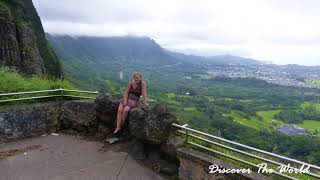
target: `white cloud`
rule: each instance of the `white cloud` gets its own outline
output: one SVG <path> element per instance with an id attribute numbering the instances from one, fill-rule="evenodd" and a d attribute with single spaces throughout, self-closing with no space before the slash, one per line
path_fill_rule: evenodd
<path id="1" fill-rule="evenodd" d="M 273 61 L 282 64 L 292 63 L 312 65 L 320 65 L 320 31 L 320 14 L 315 7 L 319 7 L 319 1 L 313 0 L 304 1 L 300 0 L 214 0 L 121 0 L 114 1 L 107 0 L 33 0 L 42 19 L 45 30 L 50 33 L 60 34 L 106 36 L 117 36 L 128 35 L 148 36 L 154 39 L 166 48 L 173 49 L 178 51 L 208 55 L 224 54 L 226 53 Z"/>

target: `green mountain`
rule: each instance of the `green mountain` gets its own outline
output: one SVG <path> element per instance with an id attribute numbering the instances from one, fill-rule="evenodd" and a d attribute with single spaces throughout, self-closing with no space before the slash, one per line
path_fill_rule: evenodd
<path id="1" fill-rule="evenodd" d="M 195 64 L 207 64 L 219 66 L 233 66 L 231 65 L 240 66 L 258 65 L 262 65 L 264 63 L 263 62 L 253 59 L 249 58 L 245 58 L 237 56 L 229 55 L 219 55 L 215 56 L 207 57 L 192 55 L 186 55 L 186 54 L 169 51 L 167 49 L 167 53 L 172 56 L 178 59 L 183 61 L 188 62 Z"/>
<path id="2" fill-rule="evenodd" d="M 204 63 L 208 63 L 212 65 L 228 66 L 231 65 L 259 65 L 263 63 L 253 59 L 229 55 L 223 55 L 208 57 L 190 55 L 174 52 L 164 49 L 152 39 L 145 37 L 133 37 L 129 36 L 119 37 L 89 37 L 87 36 L 73 37 L 66 35 L 54 35 L 46 34 L 47 39 L 49 40 L 60 58 L 64 59 L 68 58 L 86 60 L 97 62 L 101 62 L 119 59 L 126 60 L 130 63 L 136 63 L 145 66 L 172 65 L 181 62 L 195 64 Z"/>
<path id="3" fill-rule="evenodd" d="M 64 58 L 75 58 L 84 60 L 88 60 L 97 62 L 101 62 L 109 60 L 124 59 L 134 63 L 140 64 L 145 66 L 156 65 L 167 65 L 176 64 L 179 60 L 167 54 L 164 49 L 159 46 L 154 40 L 147 37 L 132 37 L 128 36 L 124 37 L 90 37 L 82 36 L 78 37 L 64 36 L 54 36 L 47 34 L 47 38 L 52 44 L 59 57 Z"/>
<path id="4" fill-rule="evenodd" d="M 14 68 L 26 75 L 40 74 L 49 76 L 50 77 L 60 77 L 61 73 L 62 73 L 60 63 L 57 57 L 47 42 L 40 19 L 32 2 L 32 0 L 1 0 L 0 5 L 0 46 L 0 65 Z"/>
<path id="5" fill-rule="evenodd" d="M 202 71 L 191 63 L 182 61 L 170 55 L 153 40 L 149 38 L 145 37 L 82 37 L 60 36 L 47 34 L 46 36 L 52 45 L 55 51 L 63 63 L 65 77 L 80 88 L 85 89 L 99 90 L 101 92 L 119 92 L 119 89 L 124 86 L 127 80 L 132 78 L 133 72 L 138 71 L 142 72 L 144 76 L 149 78 L 151 87 L 162 86 L 156 91 L 166 91 L 169 83 L 177 85 L 173 76 L 169 76 L 170 73 L 180 73 L 182 77 L 186 75 L 190 72 Z M 123 78 L 120 78 L 120 73 L 123 73 Z"/>

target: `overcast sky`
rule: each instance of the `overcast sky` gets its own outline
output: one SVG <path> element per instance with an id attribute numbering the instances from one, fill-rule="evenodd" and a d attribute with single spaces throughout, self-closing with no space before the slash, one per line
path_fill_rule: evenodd
<path id="1" fill-rule="evenodd" d="M 162 47 L 181 52 L 207 56 L 225 54 L 229 54 L 269 61 L 279 64 L 291 64 L 320 65 L 320 0 L 33 0 L 41 19 L 46 32 L 56 34 L 103 36 L 122 36 L 127 35 L 148 36 L 156 40 Z"/>

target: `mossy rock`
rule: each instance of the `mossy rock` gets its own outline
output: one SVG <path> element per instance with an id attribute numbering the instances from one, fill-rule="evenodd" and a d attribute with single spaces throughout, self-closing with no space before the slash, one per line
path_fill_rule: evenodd
<path id="1" fill-rule="evenodd" d="M 62 72 L 62 68 L 60 62 L 58 58 L 52 49 L 49 45 L 45 37 L 44 31 L 41 22 L 40 18 L 33 4 L 32 0 L 1 0 L 0 5 L 0 26 L 12 25 L 16 25 L 16 27 L 24 26 L 28 26 L 28 28 L 31 28 L 36 40 L 36 46 L 39 50 L 39 54 L 44 61 L 45 71 L 50 79 L 60 78 Z M 33 54 L 32 50 L 30 54 Z"/>
<path id="2" fill-rule="evenodd" d="M 11 22 L 12 18 L 11 13 L 8 7 L 2 3 L 0 1 L 0 19 L 3 19 L 8 21 L 9 19 Z"/>

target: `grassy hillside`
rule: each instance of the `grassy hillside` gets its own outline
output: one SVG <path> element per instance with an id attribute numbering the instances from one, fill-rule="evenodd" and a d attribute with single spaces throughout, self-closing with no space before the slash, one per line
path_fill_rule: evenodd
<path id="1" fill-rule="evenodd" d="M 0 68 L 0 93 L 15 92 L 27 91 L 38 90 L 44 90 L 60 88 L 73 89 L 75 88 L 71 83 L 65 80 L 61 81 L 62 80 L 53 80 L 43 79 L 39 77 L 35 76 L 28 78 L 23 77 L 22 75 L 18 73 L 14 70 L 6 68 Z"/>

